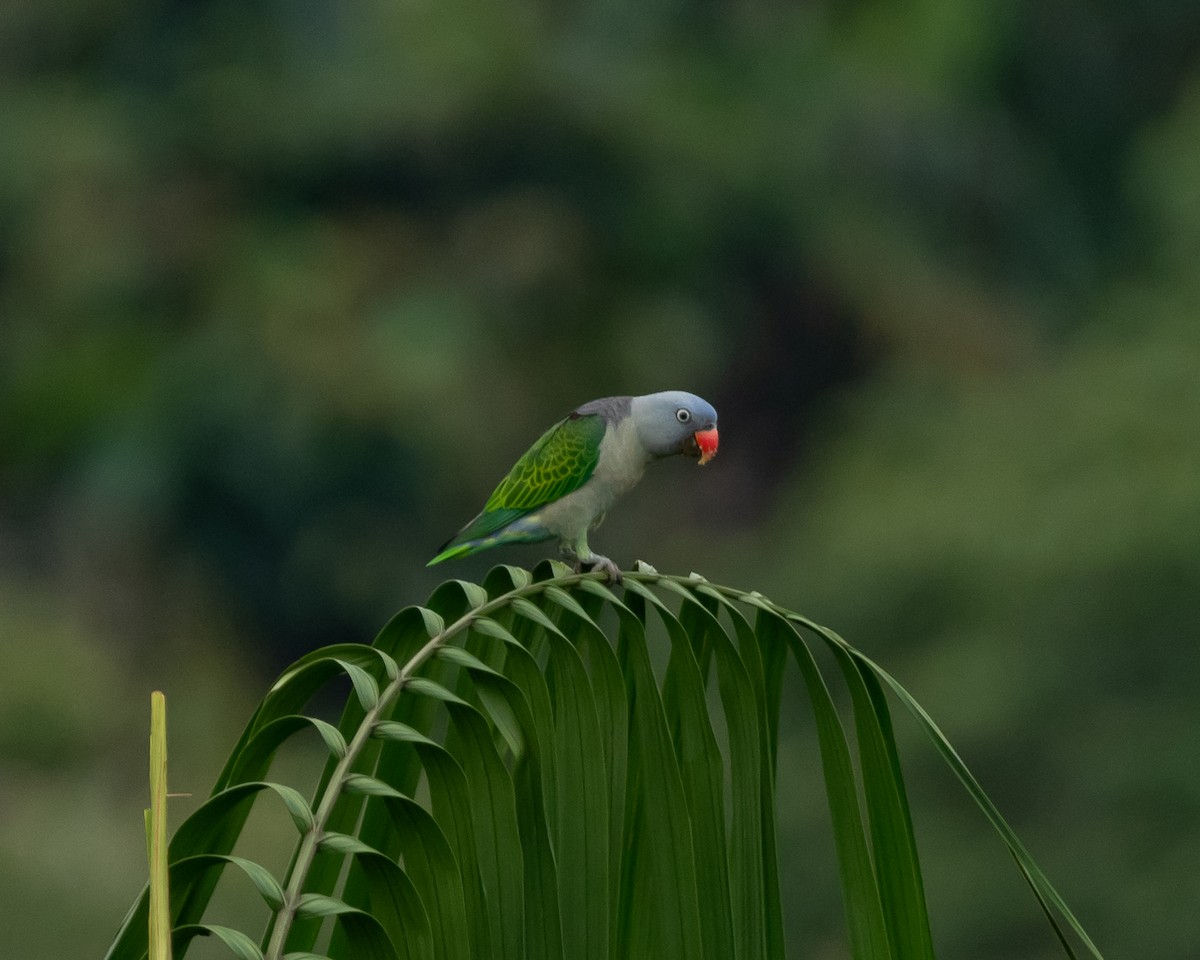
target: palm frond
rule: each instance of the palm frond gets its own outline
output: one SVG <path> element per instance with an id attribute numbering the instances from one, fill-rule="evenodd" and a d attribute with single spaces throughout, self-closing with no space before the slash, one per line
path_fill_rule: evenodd
<path id="1" fill-rule="evenodd" d="M 533 572 L 497 566 L 481 585 L 449 580 L 422 606 L 399 612 L 370 646 L 345 644 L 311 652 L 282 673 L 254 713 L 206 802 L 178 828 L 170 844 L 171 927 L 178 956 L 196 936 L 216 937 L 237 957 L 553 960 L 628 960 L 696 957 L 773 960 L 785 956 L 776 840 L 776 775 L 783 668 L 795 661 L 809 696 L 840 873 L 850 955 L 857 960 L 927 960 L 934 952 L 913 824 L 893 732 L 887 692 L 913 716 L 1005 843 L 1069 957 L 1076 944 L 1098 959 L 1097 948 L 929 716 L 892 676 L 834 633 L 754 593 L 644 570 L 626 575 L 621 597 L 598 579 L 546 562 Z M 234 852 L 256 799 L 270 793 L 298 830 L 288 869 L 281 878 Z M 258 939 L 206 917 L 213 892 L 230 866 L 247 876 L 270 909 L 270 923 Z M 312 800 L 268 776 L 279 749 L 302 730 L 315 730 L 328 755 Z M 108 953 L 109 960 L 141 960 L 147 954 L 147 896 L 135 903 Z M 306 712 L 314 696 L 342 676 L 351 689 L 337 725 Z M 850 717 L 840 716 L 811 645 L 828 648 L 849 695 Z M 652 644 L 665 637 L 666 665 L 657 674 Z"/>

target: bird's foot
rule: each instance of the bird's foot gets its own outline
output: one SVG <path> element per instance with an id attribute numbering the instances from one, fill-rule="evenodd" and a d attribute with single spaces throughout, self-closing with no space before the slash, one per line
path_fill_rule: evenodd
<path id="1" fill-rule="evenodd" d="M 585 567 L 594 572 L 598 570 L 606 574 L 609 584 L 622 584 L 622 574 L 616 564 L 609 558 L 598 555 L 594 555 L 586 561 L 577 559 L 574 565 L 574 569 L 577 574 L 583 572 Z"/>

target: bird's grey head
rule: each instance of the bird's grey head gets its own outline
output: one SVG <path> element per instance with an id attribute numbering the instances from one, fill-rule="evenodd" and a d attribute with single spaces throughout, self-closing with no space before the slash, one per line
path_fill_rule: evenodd
<path id="1" fill-rule="evenodd" d="M 641 443 L 651 458 L 656 458 L 680 454 L 698 457 L 704 463 L 716 453 L 717 412 L 708 402 L 693 394 L 681 391 L 667 391 L 632 398 L 630 411 Z M 703 436 L 703 449 L 701 442 L 698 434 Z"/>

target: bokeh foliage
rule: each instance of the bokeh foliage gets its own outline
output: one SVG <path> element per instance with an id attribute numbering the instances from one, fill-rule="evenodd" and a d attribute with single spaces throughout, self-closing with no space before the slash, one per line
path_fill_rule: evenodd
<path id="1" fill-rule="evenodd" d="M 1183 958 L 1198 939 L 1200 772 L 1194 748 L 1200 493 L 1195 425 L 1200 393 L 1200 6 L 1180 0 L 1052 4 L 982 0 L 602 4 L 84 0 L 8 0 L 0 11 L 0 600 L 0 779 L 12 785 L 0 827 L 0 893 L 20 922 L 9 946 L 25 958 L 99 951 L 141 877 L 143 692 L 160 685 L 173 697 L 173 789 L 204 790 L 272 667 L 315 644 L 368 638 L 394 609 L 434 584 L 421 565 L 549 420 L 592 396 L 681 386 L 707 396 L 722 411 L 723 456 L 701 474 L 664 464 L 596 536 L 613 556 L 758 586 L 880 655 L 942 722 L 1108 954 Z M 1004 854 L 971 849 L 966 815 L 931 768 L 908 776 L 940 812 L 918 825 L 932 900 L 950 903 L 938 945 L 951 956 L 1035 956 L 1040 940 L 1016 902 L 978 893 Z M 817 834 L 820 806 L 802 775 L 780 774 L 795 799 L 781 838 L 797 862 Z M 804 930 L 836 929 L 816 881 Z M 47 927 L 46 905 L 71 904 Z"/>

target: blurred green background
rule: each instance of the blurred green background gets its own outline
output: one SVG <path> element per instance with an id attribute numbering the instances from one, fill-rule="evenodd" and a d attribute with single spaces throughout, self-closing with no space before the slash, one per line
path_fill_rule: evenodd
<path id="1" fill-rule="evenodd" d="M 493 562 L 535 563 L 547 550 L 513 549 L 427 572 L 424 560 L 477 509 L 514 458 L 556 417 L 593 396 L 681 388 L 702 394 L 721 410 L 722 456 L 702 472 L 681 461 L 658 466 L 592 540 L 605 553 L 760 591 L 835 628 L 894 672 L 937 718 L 1109 957 L 1195 958 L 1200 936 L 1200 324 L 1200 6 L 1191 0 L 907 0 L 557 2 L 458 0 L 61 0 L 6 0 L 0 8 L 0 927 L 9 957 L 99 957 L 142 881 L 148 691 L 165 689 L 171 713 L 172 789 L 205 794 L 264 686 L 285 661 L 321 643 L 369 639 L 395 609 L 422 599 L 443 576 L 480 577 Z M 940 954 L 977 960 L 1057 956 L 1050 934 L 1000 845 L 919 736 L 899 719 Z M 781 768 L 784 883 L 795 956 L 842 958 L 842 923 L 804 700 L 796 684 Z"/>

